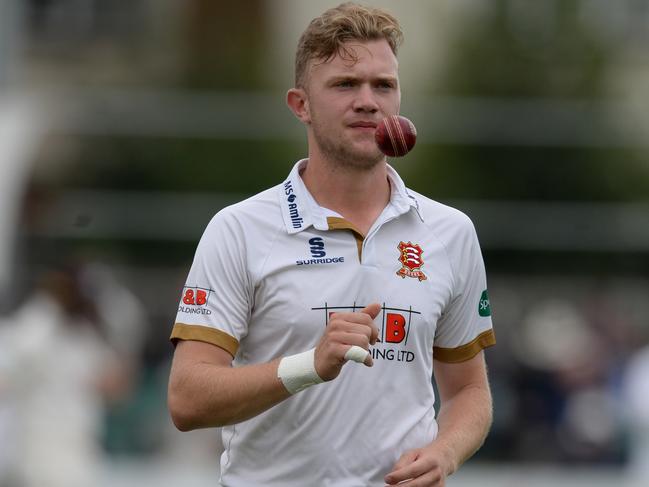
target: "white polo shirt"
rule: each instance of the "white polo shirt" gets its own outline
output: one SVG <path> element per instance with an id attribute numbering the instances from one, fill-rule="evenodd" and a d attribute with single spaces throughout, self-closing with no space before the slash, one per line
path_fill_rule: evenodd
<path id="1" fill-rule="evenodd" d="M 265 362 L 315 347 L 332 312 L 358 311 L 373 301 L 383 304 L 376 321 L 380 340 L 371 349 L 374 367 L 348 362 L 337 379 L 306 389 L 252 419 L 222 429 L 224 450 L 221 460 L 221 485 L 235 487 L 308 486 L 360 487 L 384 485 L 383 478 L 405 450 L 426 446 L 437 436 L 432 385 L 433 359 L 449 362 L 465 361 L 494 343 L 484 266 L 474 227 L 466 215 L 409 190 L 390 166 L 391 201 L 364 237 L 346 220 L 317 205 L 300 178 L 300 171 L 308 162 L 299 160 L 284 183 L 220 211 L 208 225 L 199 244 L 183 293 L 171 339 L 209 341 L 234 355 L 233 367 Z"/>

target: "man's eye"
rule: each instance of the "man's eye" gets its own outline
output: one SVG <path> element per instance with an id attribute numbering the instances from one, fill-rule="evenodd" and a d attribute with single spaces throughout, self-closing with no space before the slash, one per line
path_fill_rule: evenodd
<path id="1" fill-rule="evenodd" d="M 337 86 L 342 87 L 349 87 L 353 86 L 353 82 L 349 80 L 345 80 L 347 81 L 341 81 L 337 83 Z"/>

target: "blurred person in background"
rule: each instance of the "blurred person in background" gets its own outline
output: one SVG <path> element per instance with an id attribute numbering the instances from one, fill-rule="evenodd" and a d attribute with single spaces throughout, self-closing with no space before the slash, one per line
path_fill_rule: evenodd
<path id="1" fill-rule="evenodd" d="M 221 462 L 221 486 L 385 485 L 440 486 L 483 443 L 491 421 L 491 402 L 483 349 L 494 344 L 484 265 L 473 225 L 464 214 L 410 191 L 377 148 L 373 134 L 380 119 L 400 112 L 400 90 L 396 52 L 402 36 L 398 21 L 384 10 L 346 3 L 313 20 L 300 39 L 296 61 L 296 87 L 288 91 L 287 105 L 307 128 L 308 158 L 298 162 L 285 182 L 216 214 L 202 237 L 184 289 L 172 337 L 176 346 L 169 384 L 169 408 L 179 430 L 223 426 L 224 453 Z M 433 363 L 442 407 L 436 419 L 432 381 Z M 350 360 L 374 367 L 370 370 L 358 364 L 344 366 Z"/>
<path id="2" fill-rule="evenodd" d="M 633 353 L 624 372 L 623 389 L 623 399 L 625 418 L 630 436 L 631 445 L 629 469 L 634 478 L 646 480 L 649 476 L 649 345 L 646 345 Z"/>
<path id="3" fill-rule="evenodd" d="M 4 350 L 0 360 L 0 403 L 8 420 L 0 439 L 5 449 L 5 482 L 22 487 L 85 487 L 97 484 L 103 457 L 101 442 L 105 401 L 123 397 L 129 386 L 129 374 L 117 352 L 109 344 L 93 292 L 94 288 L 79 267 L 62 265 L 45 270 L 37 280 L 35 292 L 12 314 L 0 322 L 0 339 Z"/>
<path id="4" fill-rule="evenodd" d="M 614 464 L 622 461 L 623 452 L 621 427 L 615 399 L 618 394 L 616 372 L 620 348 L 611 337 L 596 328 L 592 319 L 571 300 L 563 298 L 543 298 L 536 295 L 536 300 L 520 321 L 513 334 L 514 359 L 518 362 L 513 377 L 514 388 L 518 397 L 518 404 L 512 417 L 516 435 L 511 441 L 515 444 L 517 458 L 539 461 L 591 464 Z M 600 314 L 621 329 L 626 325 L 600 309 Z M 559 337 L 561 340 L 548 340 L 547 337 Z"/>

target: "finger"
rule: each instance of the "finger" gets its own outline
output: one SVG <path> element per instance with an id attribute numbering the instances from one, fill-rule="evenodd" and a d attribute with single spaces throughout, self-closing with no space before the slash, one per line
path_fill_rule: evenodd
<path id="1" fill-rule="evenodd" d="M 410 479 L 416 478 L 426 472 L 426 467 L 422 461 L 418 461 L 419 453 L 417 450 L 412 450 L 403 454 L 397 462 L 390 473 L 386 475 L 384 480 L 389 484 L 395 484 Z"/>
<path id="2" fill-rule="evenodd" d="M 429 470 L 423 462 L 414 462 L 398 471 L 392 472 L 385 476 L 385 482 L 389 485 L 409 486 L 430 485 L 440 486 L 444 485 L 444 479 L 439 469 Z"/>
<path id="3" fill-rule="evenodd" d="M 362 313 L 368 314 L 371 318 L 373 320 L 376 318 L 381 310 L 381 304 L 377 303 L 372 303 L 361 310 L 361 314 Z"/>
<path id="4" fill-rule="evenodd" d="M 372 303 L 364 308 L 361 312 L 368 314 L 373 321 L 378 315 L 382 308 L 382 306 L 378 303 Z M 371 327 L 370 325 L 371 331 L 370 342 L 372 345 L 375 344 L 378 338 L 378 329 L 372 321 Z"/>
<path id="5" fill-rule="evenodd" d="M 346 352 L 344 358 L 346 361 L 351 360 L 358 363 L 362 363 L 369 367 L 373 367 L 373 360 L 371 354 L 368 350 L 370 344 L 367 335 L 360 333 L 345 333 L 339 335 L 343 342 L 351 346 Z M 361 348 L 362 352 L 357 349 Z"/>
<path id="6" fill-rule="evenodd" d="M 321 341 L 327 343 L 334 345 L 343 345 L 341 357 L 347 349 L 349 345 L 357 345 L 367 349 L 369 348 L 369 340 L 368 333 L 361 331 L 344 327 L 346 328 L 339 327 L 338 329 L 328 330 L 322 335 Z"/>
<path id="7" fill-rule="evenodd" d="M 438 472 L 428 471 L 415 478 L 411 478 L 404 481 L 400 481 L 393 485 L 398 485 L 398 487 L 445 487 L 445 478 Z"/>
<path id="8" fill-rule="evenodd" d="M 368 333 L 351 331 L 342 331 L 331 336 L 344 345 L 356 345 L 368 351 L 370 345 Z"/>
<path id="9" fill-rule="evenodd" d="M 352 345 L 347 351 L 344 356 L 345 360 L 350 360 L 359 363 L 364 363 L 368 366 L 372 366 L 372 360 L 370 352 L 356 345 Z"/>
<path id="10" fill-rule="evenodd" d="M 373 359 L 371 354 L 372 353 L 368 351 L 367 355 L 363 363 L 365 365 L 368 367 L 372 367 L 373 365 Z"/>
<path id="11" fill-rule="evenodd" d="M 334 319 L 347 321 L 354 323 L 364 324 L 366 325 L 373 322 L 373 321 L 378 315 L 381 309 L 381 305 L 378 303 L 373 303 L 359 311 L 349 312 L 337 312 L 329 314 L 329 321 L 333 321 Z"/>
<path id="12" fill-rule="evenodd" d="M 396 484 L 389 484 L 384 487 L 389 487 L 392 485 L 398 485 L 398 487 L 445 487 L 445 479 L 438 475 L 436 475 L 428 471 L 427 473 L 419 477 L 399 482 Z"/>
<path id="13" fill-rule="evenodd" d="M 328 326 L 332 328 L 348 327 L 350 325 L 362 325 L 365 329 L 359 328 L 352 330 L 356 332 L 367 334 L 371 345 L 375 344 L 378 339 L 379 331 L 373 321 L 380 311 L 381 305 L 377 303 L 373 303 L 359 312 L 347 313 L 332 313 L 329 318 Z"/>
<path id="14" fill-rule="evenodd" d="M 354 312 L 336 313 L 330 316 L 330 322 L 335 320 L 338 321 L 343 321 L 351 323 L 362 324 L 367 326 L 373 322 L 373 318 L 367 313 L 360 311 Z"/>
<path id="15" fill-rule="evenodd" d="M 404 452 L 395 464 L 391 472 L 393 472 L 402 468 L 414 462 L 419 456 L 419 450 L 409 450 Z"/>
<path id="16" fill-rule="evenodd" d="M 326 333 L 331 339 L 343 344 L 352 345 L 358 345 L 367 349 L 372 344 L 373 336 L 373 331 L 371 327 L 366 325 L 344 322 L 338 322 L 335 326 L 328 328 Z"/>

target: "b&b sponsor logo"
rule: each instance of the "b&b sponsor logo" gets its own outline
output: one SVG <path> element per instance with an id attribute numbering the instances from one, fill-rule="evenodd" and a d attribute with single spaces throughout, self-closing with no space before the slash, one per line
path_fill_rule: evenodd
<path id="1" fill-rule="evenodd" d="M 300 266 L 303 265 L 331 264 L 340 263 L 344 263 L 344 256 L 336 257 L 326 257 L 326 253 L 324 239 L 321 237 L 314 237 L 308 240 L 310 253 L 313 258 L 304 260 L 296 260 L 296 265 Z"/>
<path id="2" fill-rule="evenodd" d="M 196 286 L 184 286 L 180 305 L 177 311 L 186 313 L 197 314 L 210 315 L 211 311 L 207 307 L 208 301 L 210 296 L 213 291 L 209 288 L 205 288 Z"/>
<path id="3" fill-rule="evenodd" d="M 421 313 L 409 307 L 409 309 L 390 307 L 384 304 L 375 322 L 379 328 L 379 335 L 376 344 L 369 349 L 373 360 L 381 360 L 408 363 L 413 362 L 416 358 L 416 354 L 407 348 L 411 330 Z M 322 310 L 325 314 L 325 327 L 334 312 L 358 312 L 366 306 L 354 304 L 350 306 L 331 306 L 326 302 L 324 307 L 315 307 L 311 310 Z M 379 318 L 381 319 L 379 327 Z"/>
<path id="4" fill-rule="evenodd" d="M 297 203 L 295 203 L 297 196 L 294 191 L 290 180 L 284 183 L 284 188 L 287 198 L 286 200 L 288 205 L 289 215 L 294 229 L 301 229 L 303 222 L 303 218 L 300 216 Z"/>

